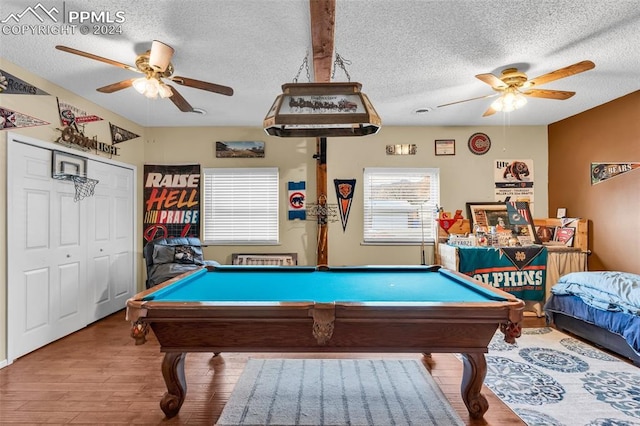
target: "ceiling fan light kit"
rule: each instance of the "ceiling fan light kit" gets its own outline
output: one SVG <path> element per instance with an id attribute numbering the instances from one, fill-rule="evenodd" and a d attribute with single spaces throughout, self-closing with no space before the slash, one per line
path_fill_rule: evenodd
<path id="1" fill-rule="evenodd" d="M 518 90 L 509 88 L 505 91 L 506 92 L 502 95 L 491 104 L 491 108 L 496 111 L 509 112 L 513 111 L 522 107 L 526 105 L 527 101 L 526 97 L 520 92 Z"/>
<path id="2" fill-rule="evenodd" d="M 159 96 L 162 98 L 167 98 L 172 96 L 173 94 L 170 87 L 165 84 L 158 79 L 153 77 L 143 77 L 134 80 L 132 84 L 135 90 L 142 94 L 150 99 L 155 99 Z"/>
<path id="3" fill-rule="evenodd" d="M 363 136 L 377 133 L 381 125 L 381 120 L 367 96 L 361 92 L 361 84 L 354 82 L 334 82 L 330 83 L 288 83 L 282 85 L 282 94 L 278 95 L 271 108 L 264 119 L 263 126 L 266 133 L 273 136 L 284 137 L 330 137 Z"/>

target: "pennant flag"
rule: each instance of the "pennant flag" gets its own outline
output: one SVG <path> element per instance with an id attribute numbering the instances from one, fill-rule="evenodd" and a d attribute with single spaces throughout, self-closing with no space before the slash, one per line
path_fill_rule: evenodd
<path id="1" fill-rule="evenodd" d="M 509 222 L 513 225 L 527 225 L 532 223 L 531 220 L 529 207 L 528 202 L 515 201 L 507 201 L 506 204 Z"/>
<path id="2" fill-rule="evenodd" d="M 72 126 L 77 127 L 77 124 L 83 124 L 91 122 L 99 121 L 104 120 L 96 115 L 90 115 L 86 112 L 70 104 L 65 102 L 58 99 L 58 105 L 61 121 L 64 126 Z"/>
<path id="3" fill-rule="evenodd" d="M 624 163 L 591 163 L 591 185 L 597 184 L 609 179 L 631 171 L 640 168 L 640 162 L 632 162 Z"/>
<path id="4" fill-rule="evenodd" d="M 5 94 L 13 94 L 36 95 L 48 95 L 50 94 L 10 74 L 3 70 L 0 70 L 0 93 Z"/>
<path id="5" fill-rule="evenodd" d="M 507 257 L 515 267 L 519 270 L 523 270 L 527 266 L 546 249 L 542 246 L 524 246 L 522 247 L 504 247 L 500 248 L 501 253 Z"/>
<path id="6" fill-rule="evenodd" d="M 306 219 L 305 199 L 306 199 L 306 185 L 304 181 L 299 182 L 288 182 L 289 210 L 289 220 L 299 219 L 304 220 Z"/>
<path id="7" fill-rule="evenodd" d="M 15 111 L 4 108 L 0 108 L 0 130 L 38 126 L 50 124 L 50 123 Z"/>
<path id="8" fill-rule="evenodd" d="M 356 180 L 354 179 L 344 180 L 334 179 L 334 183 L 336 191 L 338 202 L 339 211 L 342 223 L 343 231 L 347 230 L 346 229 L 349 214 L 353 198 Z"/>
<path id="9" fill-rule="evenodd" d="M 136 138 L 140 136 L 134 133 L 117 126 L 109 122 L 110 127 L 112 142 L 114 144 L 120 143 L 128 140 Z"/>

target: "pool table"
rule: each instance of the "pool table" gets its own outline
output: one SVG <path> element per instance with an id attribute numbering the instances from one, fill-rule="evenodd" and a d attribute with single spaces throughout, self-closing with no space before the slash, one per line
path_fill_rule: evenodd
<path id="1" fill-rule="evenodd" d="M 375 352 L 460 353 L 463 361 L 462 397 L 471 416 L 481 419 L 489 406 L 481 391 L 487 368 L 484 354 L 496 330 L 500 327 L 509 343 L 520 335 L 524 302 L 507 293 L 459 273 L 433 266 L 293 267 L 268 266 L 215 266 L 189 272 L 138 294 L 127 301 L 127 319 L 132 322 L 131 336 L 142 345 L 150 326 L 165 354 L 161 369 L 168 390 L 159 404 L 169 419 L 178 413 L 186 395 L 184 364 L 188 352 Z"/>

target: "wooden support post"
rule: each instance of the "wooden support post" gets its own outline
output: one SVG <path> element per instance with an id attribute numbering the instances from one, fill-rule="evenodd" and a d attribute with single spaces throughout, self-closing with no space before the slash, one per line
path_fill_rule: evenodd
<path id="1" fill-rule="evenodd" d="M 313 57 L 314 81 L 318 83 L 325 83 L 330 82 L 333 63 L 334 45 L 335 15 L 336 0 L 309 0 Z M 327 175 L 326 152 L 326 138 L 316 138 L 316 153 L 315 157 L 317 161 L 316 173 L 317 203 L 320 208 L 318 212 L 327 212 L 321 207 L 326 207 L 327 199 Z M 327 213 L 318 214 L 317 257 L 317 265 L 328 265 L 328 220 Z"/>

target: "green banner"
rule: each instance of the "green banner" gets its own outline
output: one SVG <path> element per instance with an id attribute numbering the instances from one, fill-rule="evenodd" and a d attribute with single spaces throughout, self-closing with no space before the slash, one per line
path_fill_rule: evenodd
<path id="1" fill-rule="evenodd" d="M 458 247 L 459 265 L 459 271 L 492 286 L 500 289 L 524 300 L 540 301 L 544 299 L 547 258 L 547 249 L 542 246 L 535 245 L 524 247 L 506 247 L 502 248 L 484 247 Z"/>

